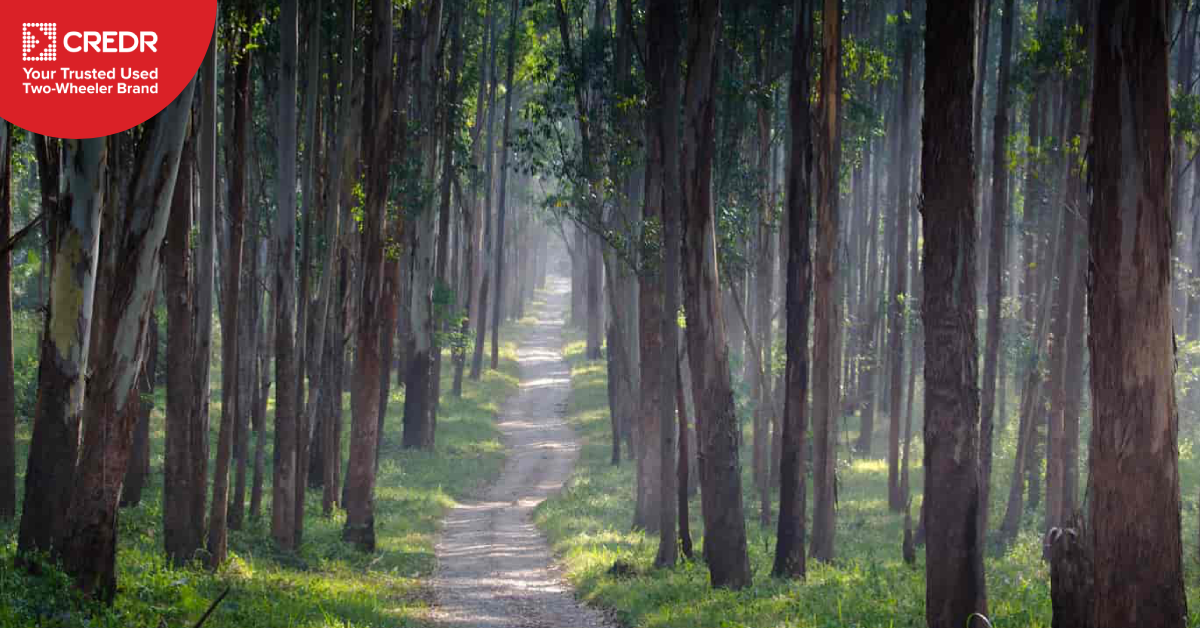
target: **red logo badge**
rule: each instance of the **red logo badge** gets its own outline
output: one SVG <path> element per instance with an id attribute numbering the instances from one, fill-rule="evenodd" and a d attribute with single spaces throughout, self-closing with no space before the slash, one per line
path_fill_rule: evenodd
<path id="1" fill-rule="evenodd" d="M 93 0 L 52 0 L 42 3 L 8 3 L 0 17 L 0 40 L 20 38 L 20 54 L 12 47 L 7 54 L 0 49 L 0 118 L 27 130 L 58 138 L 90 138 L 119 133 L 149 120 L 171 103 L 195 76 L 213 36 L 216 17 L 216 0 L 191 0 L 169 3 L 147 0 L 123 0 L 119 2 L 97 2 Z"/>

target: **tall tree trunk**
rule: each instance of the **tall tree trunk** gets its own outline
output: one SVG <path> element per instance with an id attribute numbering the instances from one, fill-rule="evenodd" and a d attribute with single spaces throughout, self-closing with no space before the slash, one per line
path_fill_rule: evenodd
<path id="1" fill-rule="evenodd" d="M 1088 305 L 1093 419 L 1090 462 L 1091 502 L 1095 584 L 1092 625 L 1098 628 L 1138 625 L 1186 626 L 1187 610 L 1183 582 L 1177 437 L 1178 419 L 1173 380 L 1173 345 L 1170 284 L 1171 255 L 1168 51 L 1168 1 L 1103 0 L 1095 4 L 1097 29 L 1093 80 L 1092 145 L 1093 185 L 1089 232 L 1090 250 L 1107 254 L 1090 256 Z"/>
<path id="2" fill-rule="evenodd" d="M 978 468 L 978 394 L 975 247 L 977 235 L 974 192 L 975 178 L 972 150 L 972 98 L 974 67 L 961 61 L 972 56 L 975 11 L 951 0 L 931 3 L 927 12 L 925 85 L 928 97 L 924 114 L 921 183 L 924 245 L 922 318 L 925 336 L 925 475 L 928 537 L 939 540 L 926 548 L 926 622 L 932 628 L 984 626 L 983 620 L 972 613 L 987 614 L 982 540 L 978 532 L 980 490 Z"/>
<path id="3" fill-rule="evenodd" d="M 84 430 L 75 485 L 71 493 L 61 551 L 64 570 L 72 576 L 80 592 L 111 604 L 116 591 L 115 566 L 118 504 L 133 437 L 133 429 L 140 405 L 137 390 L 154 291 L 157 286 L 161 246 L 165 233 L 195 86 L 194 80 L 156 119 L 152 129 L 143 140 L 125 207 L 117 207 L 115 197 L 111 223 L 116 231 L 107 235 L 103 261 L 104 291 L 97 302 L 102 329 L 90 354 L 94 359 L 84 409 Z M 102 180 L 102 176 L 91 179 L 93 186 Z"/>
<path id="4" fill-rule="evenodd" d="M 226 72 L 233 72 L 234 93 L 226 95 L 232 100 L 232 120 L 225 121 L 231 137 L 227 139 L 227 149 L 233 148 L 226 157 L 229 194 L 227 207 L 230 220 L 230 252 L 240 249 L 237 271 L 231 264 L 227 271 L 234 278 L 229 289 L 229 301 L 240 300 L 238 315 L 231 319 L 228 312 L 226 324 L 237 320 L 236 380 L 235 384 L 237 399 L 234 432 L 234 455 L 237 460 L 234 493 L 229 505 L 228 520 L 230 529 L 241 529 L 244 516 L 244 501 L 246 485 L 248 428 L 254 397 L 255 383 L 253 364 L 256 357 L 257 318 L 261 312 L 261 292 L 256 283 L 258 265 L 257 244 L 257 219 L 250 223 L 248 242 L 237 242 L 238 238 L 246 239 L 246 217 L 249 194 L 247 190 L 248 145 L 252 131 L 250 114 L 252 81 L 250 72 L 253 59 L 249 46 L 249 31 L 244 29 L 239 32 L 236 45 L 230 50 L 228 44 Z M 243 277 L 241 260 L 250 257 L 250 271 Z M 243 5 L 244 16 L 251 17 L 252 13 Z M 231 370 L 223 365 L 223 374 Z"/>
<path id="5" fill-rule="evenodd" d="M 718 0 L 693 0 L 689 5 L 688 57 L 684 96 L 685 122 L 680 154 L 681 186 L 683 241 L 682 265 L 689 351 L 701 447 L 702 508 L 707 536 L 720 542 L 704 544 L 712 586 L 740 589 L 751 583 L 743 509 L 739 454 L 740 437 L 731 384 L 715 248 L 715 223 L 711 193 L 714 140 L 715 86 L 719 73 L 714 54 L 720 17 Z"/>
<path id="6" fill-rule="evenodd" d="M 48 213 L 52 237 L 49 243 L 51 270 L 48 310 L 45 319 L 38 375 L 38 394 L 27 466 L 18 547 L 20 554 L 54 551 L 54 541 L 62 535 L 68 501 L 75 474 L 79 425 L 85 386 L 98 253 L 100 209 L 103 200 L 100 176 L 107 148 L 104 139 L 66 141 L 60 157 L 57 140 L 34 135 L 41 177 L 43 210 Z M 59 190 L 59 165 L 67 164 L 63 191 Z"/>
<path id="7" fill-rule="evenodd" d="M 434 444 L 434 407 L 432 379 L 440 375 L 432 370 L 435 362 L 433 354 L 436 350 L 433 305 L 435 274 L 437 198 L 430 193 L 428 202 L 421 208 L 412 231 L 411 327 L 415 342 L 414 350 L 408 361 L 405 394 L 405 447 L 431 450 Z M 442 6 L 441 0 L 433 0 L 422 5 L 420 63 L 415 92 L 422 131 L 419 142 L 419 150 L 423 163 L 422 177 L 432 185 L 436 179 L 437 147 L 435 99 L 440 79 L 439 48 Z"/>
<path id="8" fill-rule="evenodd" d="M 658 519 L 659 543 L 655 564 L 659 567 L 672 567 L 678 560 L 678 539 L 682 536 L 686 549 L 685 554 L 690 556 L 690 533 L 687 527 L 687 494 L 686 407 L 679 407 L 681 450 L 678 471 L 671 463 L 675 454 L 675 413 L 680 399 L 677 310 L 679 289 L 681 199 L 677 185 L 680 165 L 677 153 L 667 147 L 679 146 L 678 115 L 680 95 L 678 9 L 675 0 L 659 0 L 649 4 L 647 19 L 647 76 L 650 83 L 650 105 L 646 126 L 649 144 L 643 217 L 647 222 L 658 220 L 663 226 L 660 248 L 662 255 L 658 272 L 641 279 L 639 293 L 641 353 L 647 359 L 658 357 L 660 361 L 641 371 L 641 413 L 642 437 L 637 446 L 658 465 L 644 465 L 647 471 L 656 470 L 659 477 L 650 479 L 659 489 Z"/>
<path id="9" fill-rule="evenodd" d="M 225 317 L 223 323 L 222 346 L 222 384 L 221 413 L 216 460 L 213 471 L 213 495 L 210 514 L 207 546 L 209 564 L 214 569 L 220 566 L 227 557 L 229 472 L 234 438 L 234 420 L 241 414 L 237 386 L 238 340 L 238 291 L 244 235 L 245 209 L 240 199 L 234 203 L 233 195 L 235 187 L 230 183 L 228 258 L 223 260 Z M 212 211 L 215 216 L 217 175 L 216 158 L 217 114 L 216 93 L 216 38 L 215 33 L 200 70 L 202 82 L 200 128 L 200 201 L 204 211 Z"/>
<path id="10" fill-rule="evenodd" d="M 790 132 L 786 181 L 787 239 L 787 262 L 785 280 L 786 333 L 785 348 L 786 353 L 783 424 L 780 467 L 780 501 L 776 547 L 772 574 L 777 577 L 804 578 L 806 574 L 804 543 L 805 539 L 806 517 L 804 458 L 807 427 L 806 401 L 808 393 L 808 315 L 811 293 L 811 261 L 809 234 L 811 210 L 810 202 L 811 142 L 808 96 L 810 89 L 809 61 L 812 38 L 812 0 L 794 0 L 793 35 L 788 112 Z"/>
<path id="11" fill-rule="evenodd" d="M 898 131 L 893 142 L 894 170 L 889 177 L 890 196 L 896 200 L 894 253 L 892 259 L 891 288 L 888 295 L 889 311 L 889 368 L 890 374 L 888 475 L 889 509 L 898 512 L 905 508 L 899 480 L 899 464 L 903 382 L 904 332 L 907 320 L 905 298 L 907 279 L 907 256 L 910 204 L 910 186 L 908 170 L 911 139 L 909 123 L 913 92 L 912 80 L 913 46 L 911 28 L 905 19 L 898 23 L 901 59 L 900 82 L 900 96 L 897 102 L 897 119 Z M 897 14 L 912 16 L 912 0 L 897 0 Z"/>
<path id="12" fill-rule="evenodd" d="M 314 333 L 311 318 L 312 307 L 310 281 L 313 246 L 311 234 L 319 192 L 317 165 L 320 161 L 321 113 L 318 96 L 320 92 L 322 49 L 321 31 L 322 0 L 307 2 L 309 29 L 305 41 L 307 61 L 304 100 L 304 162 L 301 176 L 303 199 L 303 225 L 300 262 L 298 272 L 299 286 L 298 290 L 296 338 L 294 354 L 296 358 L 296 389 L 295 396 L 296 424 L 294 521 L 296 546 L 303 542 L 304 520 L 313 418 L 306 410 L 306 381 L 308 361 L 316 359 L 309 349 L 309 344 Z"/>
<path id="13" fill-rule="evenodd" d="M 254 521 L 260 518 L 263 493 L 266 439 L 266 417 L 267 401 L 271 385 L 270 350 L 274 345 L 276 318 L 273 314 L 278 296 L 270 296 L 269 307 L 265 308 L 266 315 L 261 323 L 255 323 L 262 325 L 258 338 L 255 358 L 257 362 L 256 369 L 259 379 L 255 384 L 256 388 L 255 401 L 251 418 L 256 437 L 249 516 Z M 261 262 L 258 271 L 258 279 L 261 285 L 268 285 L 269 261 L 272 255 L 269 239 L 263 239 L 259 253 Z"/>
<path id="14" fill-rule="evenodd" d="M 12 318 L 11 251 L 0 252 L 0 522 L 13 518 L 16 512 L 16 422 Z M 5 242 L 9 238 L 12 224 L 11 165 L 14 138 L 11 125 L 0 118 L 0 236 Z"/>
<path id="15" fill-rule="evenodd" d="M 493 314 L 491 322 L 491 369 L 497 369 L 499 361 L 499 328 L 502 318 L 504 298 L 505 223 L 507 199 L 507 184 L 510 152 L 509 141 L 511 130 L 512 104 L 512 95 L 515 90 L 514 79 L 518 18 L 520 6 L 517 0 L 513 0 L 510 9 L 510 21 L 505 100 L 505 114 L 501 142 L 501 156 L 499 180 L 497 218 L 495 235 L 496 239 L 495 258 L 495 294 Z"/>
<path id="16" fill-rule="evenodd" d="M 209 214 L 193 215 L 194 159 L 193 141 L 189 140 L 184 147 L 169 221 L 164 259 L 167 320 L 167 363 L 191 366 L 167 369 L 164 458 L 163 526 L 164 547 L 169 559 L 176 565 L 188 563 L 202 546 L 204 535 L 204 497 L 208 451 L 207 383 L 211 344 L 211 327 L 202 325 L 201 302 L 212 303 L 212 255 Z M 193 260 L 190 243 L 194 222 L 199 223 L 201 238 Z M 207 284 L 200 282 L 202 275 L 210 278 Z"/>
<path id="17" fill-rule="evenodd" d="M 820 117 L 821 125 L 817 167 L 820 174 L 817 215 L 818 237 L 814 273 L 815 311 L 813 361 L 824 366 L 814 371 L 813 396 L 814 512 L 811 551 L 812 558 L 824 562 L 832 561 L 834 555 L 836 458 L 836 419 L 840 412 L 841 314 L 839 283 L 840 216 L 839 200 L 841 155 L 840 146 L 841 55 L 841 0 L 823 0 L 823 40 Z"/>
<path id="18" fill-rule="evenodd" d="M 462 17 L 453 14 L 449 17 L 451 46 L 450 75 L 446 88 L 446 100 L 442 110 L 442 172 L 440 184 L 438 244 L 435 278 L 435 291 L 441 290 L 452 295 L 454 287 L 451 282 L 451 276 L 457 277 L 457 273 L 449 273 L 451 218 L 452 213 L 451 194 L 455 163 L 454 156 L 455 136 L 459 122 L 457 113 L 461 105 L 459 98 L 459 77 L 463 62 Z M 440 402 L 442 351 L 441 341 L 435 336 L 431 373 L 432 405 L 430 422 L 435 433 Z M 441 321 L 435 321 L 435 325 L 440 325 L 447 339 L 459 305 L 457 298 L 447 305 Z"/>
<path id="19" fill-rule="evenodd" d="M 301 357 L 296 355 L 296 297 L 295 274 L 296 204 L 296 109 L 295 98 L 297 79 L 297 0 L 283 0 L 280 22 L 282 49 L 279 77 L 277 149 L 279 161 L 278 172 L 278 212 L 276 218 L 275 316 L 277 320 L 274 339 L 276 388 L 275 421 L 275 460 L 272 491 L 272 536 L 280 549 L 293 550 L 296 546 L 296 515 L 297 449 L 299 414 L 297 362 Z"/>
<path id="20" fill-rule="evenodd" d="M 496 19 L 494 15 L 490 19 L 490 53 L 487 73 L 489 78 L 486 139 L 482 151 L 482 158 L 484 162 L 484 175 L 482 183 L 484 190 L 484 201 L 480 218 L 483 226 L 483 250 L 481 258 L 481 278 L 477 308 L 476 335 L 470 377 L 473 381 L 478 381 L 481 375 L 487 327 L 490 277 L 492 263 L 491 258 L 494 254 L 492 227 L 493 170 L 495 162 L 493 137 L 494 131 L 497 81 L 496 68 L 496 53 L 498 38 L 496 34 Z"/>
<path id="21" fill-rule="evenodd" d="M 1015 0 L 1004 0 L 1001 22 L 1000 56 L 998 73 L 997 98 L 993 137 L 990 243 L 988 248 L 987 309 L 986 335 L 984 357 L 980 425 L 980 454 L 981 484 L 979 537 L 982 541 L 986 536 L 989 516 L 994 423 L 1001 335 L 1001 305 L 1004 294 L 1003 276 L 1006 267 L 1007 239 L 1007 223 L 1009 215 L 1007 138 L 1009 134 L 1009 107 L 1013 29 L 1015 20 Z"/>
<path id="22" fill-rule="evenodd" d="M 372 0 L 372 63 L 369 101 L 377 104 L 369 110 L 370 119 L 363 136 L 366 161 L 368 165 L 362 248 L 362 290 L 356 327 L 357 345 L 351 400 L 352 418 L 349 468 L 346 478 L 345 505 L 348 513 L 342 537 L 364 551 L 375 551 L 373 491 L 375 480 L 375 459 L 378 442 L 378 398 L 381 382 L 380 334 L 395 330 L 381 330 L 378 315 L 381 306 L 383 266 L 384 262 L 383 237 L 386 226 L 386 203 L 390 179 L 387 167 L 391 152 L 391 88 L 393 49 L 393 5 L 389 0 Z"/>

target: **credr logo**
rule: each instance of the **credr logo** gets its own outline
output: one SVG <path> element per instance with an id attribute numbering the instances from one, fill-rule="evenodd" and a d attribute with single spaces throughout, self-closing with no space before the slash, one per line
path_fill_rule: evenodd
<path id="1" fill-rule="evenodd" d="M 134 32 L 126 31 L 91 31 L 77 32 L 73 31 L 66 34 L 63 39 L 63 47 L 69 52 L 75 53 L 80 52 L 115 53 L 144 52 L 148 49 L 152 52 L 158 52 L 156 48 L 158 37 L 155 32 L 147 31 Z"/>
<path id="2" fill-rule="evenodd" d="M 56 23 L 45 22 L 41 23 L 22 23 L 22 61 L 55 61 L 57 48 L 56 39 Z"/>

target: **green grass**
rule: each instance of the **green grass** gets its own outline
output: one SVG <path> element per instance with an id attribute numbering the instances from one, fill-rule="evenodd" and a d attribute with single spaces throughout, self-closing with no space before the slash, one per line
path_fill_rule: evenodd
<path id="1" fill-rule="evenodd" d="M 740 627 L 924 626 L 924 552 L 913 567 L 901 561 L 902 516 L 887 511 L 887 468 L 883 458 L 845 459 L 845 433 L 839 437 L 839 504 L 836 538 L 837 558 L 832 566 L 809 561 L 806 581 L 786 581 L 770 578 L 775 530 L 757 525 L 758 503 L 747 490 L 745 505 L 753 586 L 738 592 L 711 590 L 703 562 L 685 563 L 673 570 L 653 570 L 658 537 L 630 530 L 633 507 L 633 464 L 612 467 L 604 362 L 583 360 L 583 345 L 575 331 L 565 333 L 564 350 L 571 367 L 572 388 L 567 409 L 570 421 L 586 440 L 580 460 L 566 491 L 540 505 L 535 517 L 563 562 L 578 595 L 593 604 L 611 609 L 624 625 L 649 628 Z M 986 558 L 989 613 L 995 627 L 1046 627 L 1050 625 L 1049 569 L 1041 559 L 1040 539 L 1036 531 L 1043 514 L 1028 512 L 1017 542 L 1004 553 Z M 1193 454 L 1190 435 L 1181 438 L 1181 474 L 1183 489 L 1184 555 L 1190 607 L 1200 609 L 1200 585 L 1197 581 L 1197 491 L 1200 487 L 1200 462 Z M 1002 518 L 1015 444 L 1015 424 L 998 437 L 993 494 L 993 527 Z M 913 442 L 913 511 L 915 520 L 923 481 L 920 440 Z M 637 576 L 617 578 L 606 573 L 617 559 L 634 565 Z M 692 535 L 699 541 L 703 531 L 698 497 L 690 505 Z M 751 486 L 748 473 L 749 451 L 743 450 L 744 489 Z M 856 420 L 843 423 L 853 439 Z M 1195 614 L 1190 625 L 1200 625 L 1200 614 Z"/>
<path id="2" fill-rule="evenodd" d="M 119 522 L 118 595 L 113 609 L 104 609 L 77 598 L 65 576 L 52 568 L 42 577 L 31 577 L 13 567 L 17 523 L 0 524 L 0 625 L 78 628 L 192 626 L 216 596 L 228 586 L 232 591 L 205 624 L 206 628 L 237 627 L 274 628 L 335 627 L 339 628 L 423 626 L 429 594 L 422 580 L 436 567 L 433 545 L 444 513 L 458 501 L 470 496 L 501 470 L 505 453 L 493 420 L 501 403 L 518 389 L 514 343 L 502 343 L 500 371 L 486 371 L 480 383 L 465 381 L 463 399 L 453 399 L 449 394 L 452 371 L 450 359 L 443 359 L 443 393 L 435 452 L 410 452 L 400 449 L 403 390 L 393 384 L 382 447 L 382 459 L 375 493 L 377 552 L 362 554 L 341 541 L 344 510 L 327 519 L 321 515 L 321 489 L 310 490 L 307 497 L 304 544 L 294 553 L 277 552 L 270 537 L 270 452 L 268 448 L 263 518 L 230 535 L 230 562 L 215 574 L 198 564 L 175 569 L 166 562 L 162 547 L 162 486 L 163 392 L 160 387 L 152 420 L 152 474 L 139 507 L 121 510 Z M 214 453 L 219 410 L 219 363 L 213 366 L 212 449 Z M 23 475 L 31 425 L 23 420 L 18 435 L 18 470 Z M 343 446 L 348 448 L 349 412 L 347 408 Z M 515 337 L 516 329 L 510 328 L 504 337 Z"/>

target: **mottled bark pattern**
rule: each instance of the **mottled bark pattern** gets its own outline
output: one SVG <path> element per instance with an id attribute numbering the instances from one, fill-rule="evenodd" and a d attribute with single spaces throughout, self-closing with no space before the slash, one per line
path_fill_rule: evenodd
<path id="1" fill-rule="evenodd" d="M 1091 482 L 1090 516 L 1093 536 L 1095 587 L 1092 624 L 1096 628 L 1133 626 L 1184 627 L 1187 613 L 1183 584 L 1177 439 L 1178 418 L 1173 381 L 1174 363 L 1171 306 L 1170 140 L 1169 129 L 1168 42 L 1170 35 L 1167 0 L 1101 0 L 1097 5 L 1096 55 L 1093 80 L 1090 245 L 1095 254 L 1090 256 L 1088 305 L 1093 425 L 1090 460 Z"/>

